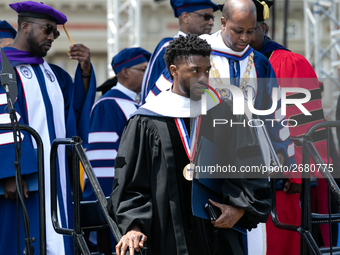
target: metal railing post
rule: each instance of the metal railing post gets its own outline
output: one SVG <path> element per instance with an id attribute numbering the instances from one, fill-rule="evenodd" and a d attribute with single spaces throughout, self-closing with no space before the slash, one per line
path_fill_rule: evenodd
<path id="1" fill-rule="evenodd" d="M 37 152 L 38 174 L 38 186 L 39 208 L 39 228 L 40 250 L 40 255 L 46 255 L 46 229 L 45 214 L 46 216 L 45 207 L 45 194 L 44 171 L 44 157 L 43 144 L 40 136 L 34 129 L 27 125 L 19 124 L 20 130 L 27 132 L 33 137 L 37 144 Z M 0 130 L 12 130 L 12 126 L 9 124 L 0 124 Z"/>

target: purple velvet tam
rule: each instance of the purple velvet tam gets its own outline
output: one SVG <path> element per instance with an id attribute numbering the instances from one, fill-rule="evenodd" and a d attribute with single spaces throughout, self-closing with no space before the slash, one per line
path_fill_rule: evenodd
<path id="1" fill-rule="evenodd" d="M 25 16 L 26 17 L 31 17 L 41 19 L 47 19 L 55 22 L 58 24 L 63 24 L 67 22 L 67 18 L 64 14 L 45 4 L 32 1 L 23 1 L 25 2 L 21 2 L 10 4 L 9 5 L 10 7 L 18 13 L 19 17 Z"/>

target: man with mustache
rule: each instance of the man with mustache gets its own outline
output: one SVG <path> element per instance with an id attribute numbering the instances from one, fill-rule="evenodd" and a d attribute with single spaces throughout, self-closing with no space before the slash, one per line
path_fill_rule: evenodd
<path id="1" fill-rule="evenodd" d="M 44 149 L 46 222 L 47 254 L 65 255 L 70 254 L 73 249 L 72 238 L 58 234 L 54 230 L 51 219 L 50 188 L 50 154 L 51 144 L 54 139 L 80 135 L 83 141 L 87 141 L 87 131 L 89 124 L 89 115 L 91 107 L 94 101 L 96 85 L 94 72 L 90 60 L 90 50 L 82 44 L 72 45 L 69 50 L 69 58 L 78 61 L 76 73 L 73 81 L 70 75 L 61 68 L 55 65 L 46 63 L 43 58 L 50 49 L 54 40 L 58 38 L 60 34 L 57 28 L 57 24 L 65 24 L 67 20 L 65 15 L 49 6 L 31 1 L 12 3 L 10 7 L 18 13 L 18 32 L 10 48 L 5 46 L 4 51 L 15 70 L 18 90 L 18 95 L 14 105 L 19 123 L 28 125 L 35 129 L 42 138 Z M 0 136 L 0 148 L 1 152 L 0 177 L 4 195 L 0 195 L 0 223 L 1 229 L 0 254 L 16 254 L 24 249 L 24 228 L 20 223 L 18 236 L 21 244 L 17 244 L 16 203 L 14 199 L 16 194 L 14 161 L 13 137 L 6 136 L 9 131 L 1 131 Z M 24 199 L 30 222 L 30 238 L 35 237 L 36 241 L 31 244 L 36 252 L 40 250 L 39 231 L 39 212 L 37 187 L 31 189 L 30 184 L 37 180 L 36 144 L 29 134 L 21 131 L 22 135 L 21 156 L 21 170 L 23 182 Z M 66 160 L 66 148 L 61 146 L 58 150 L 58 208 L 62 227 L 73 227 L 73 218 L 70 179 L 69 171 Z M 5 90 L 0 86 L 0 110 L 4 117 L 7 105 Z M 2 118 L 2 123 L 10 123 L 8 116 L 7 119 Z"/>
<path id="2" fill-rule="evenodd" d="M 209 59 L 211 48 L 205 41 L 190 33 L 187 37 L 180 36 L 172 41 L 167 48 L 164 58 L 171 77 L 174 82 L 170 90 L 162 92 L 155 98 L 138 109 L 128 122 L 123 133 L 115 163 L 115 177 L 112 193 L 108 202 L 108 210 L 124 235 L 116 246 L 116 253 L 120 255 L 129 250 L 130 254 L 144 246 L 147 240 L 147 253 L 169 255 L 207 254 L 218 255 L 229 254 L 240 255 L 245 254 L 241 233 L 233 228 L 236 223 L 247 229 L 255 227 L 257 223 L 266 221 L 271 206 L 268 179 L 231 179 L 223 178 L 220 191 L 223 196 L 222 202 L 210 201 L 222 214 L 214 221 L 194 217 L 191 205 L 197 201 L 191 198 L 193 181 L 189 166 L 195 149 L 184 142 L 193 129 L 198 136 L 197 144 L 204 137 L 217 146 L 227 150 L 223 158 L 225 162 L 239 168 L 242 164 L 259 165 L 263 162 L 260 153 L 244 155 L 241 161 L 238 156 L 242 147 L 249 151 L 249 144 L 256 146 L 257 141 L 250 127 L 222 126 L 213 128 L 211 124 L 212 116 L 230 119 L 236 122 L 243 122 L 244 115 L 233 116 L 230 101 L 224 101 L 220 104 L 209 109 L 206 115 L 200 115 L 201 103 L 202 89 L 206 89 L 211 66 Z M 205 146 L 199 154 L 206 154 Z M 190 139 L 196 139 L 196 135 L 191 135 Z M 192 128 L 189 121 L 193 121 Z"/>
<path id="3" fill-rule="evenodd" d="M 167 87 L 171 86 L 172 82 L 165 78 L 160 76 L 166 67 L 163 57 L 167 46 L 168 46 L 169 42 L 180 35 L 185 36 L 189 33 L 197 35 L 206 34 L 210 34 L 214 23 L 214 18 L 213 13 L 218 10 L 218 6 L 209 0 L 171 0 L 170 2 L 176 18 L 178 18 L 179 26 L 178 34 L 173 38 L 165 38 L 160 41 L 155 49 L 149 62 L 148 67 L 144 75 L 142 86 L 141 99 L 141 103 L 144 104 L 148 100 L 156 96 Z M 160 77 L 161 81 L 157 82 Z"/>

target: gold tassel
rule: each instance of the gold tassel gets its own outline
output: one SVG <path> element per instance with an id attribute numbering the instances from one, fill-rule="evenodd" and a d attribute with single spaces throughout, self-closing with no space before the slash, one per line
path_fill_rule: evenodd
<path id="1" fill-rule="evenodd" d="M 258 2 L 262 3 L 260 4 L 263 5 L 263 16 L 264 20 L 269 18 L 269 8 L 265 1 L 260 2 L 260 1 Z"/>
<path id="2" fill-rule="evenodd" d="M 65 30 L 66 34 L 72 45 L 74 45 L 74 43 L 69 33 L 68 32 L 67 28 L 66 28 L 65 24 L 63 24 L 64 32 Z M 69 57 L 70 55 L 70 51 L 68 49 L 67 53 Z"/>
<path id="3" fill-rule="evenodd" d="M 74 45 L 74 43 L 69 33 L 68 34 L 68 30 L 66 28 L 65 24 L 63 24 L 64 31 L 65 31 L 68 38 L 72 45 Z"/>

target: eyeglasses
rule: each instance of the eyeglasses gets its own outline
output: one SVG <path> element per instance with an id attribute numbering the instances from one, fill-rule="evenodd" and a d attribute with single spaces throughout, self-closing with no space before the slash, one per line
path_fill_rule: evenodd
<path id="1" fill-rule="evenodd" d="M 261 26 L 262 28 L 262 24 L 261 24 L 257 27 L 255 27 L 254 32 L 256 32 Z"/>
<path id="2" fill-rule="evenodd" d="M 214 22 L 214 18 L 216 18 L 212 15 L 208 14 L 207 13 L 203 14 L 196 12 L 193 11 L 192 13 L 194 13 L 204 18 L 205 21 L 210 21 L 211 18 Z"/>
<path id="3" fill-rule="evenodd" d="M 43 26 L 43 30 L 46 35 L 50 35 L 52 32 L 55 40 L 56 39 L 60 36 L 60 32 L 56 29 L 54 29 L 54 27 L 48 24 L 43 24 L 31 21 L 26 21 L 29 23 L 39 24 L 39 25 Z"/>
<path id="4" fill-rule="evenodd" d="M 146 70 L 146 68 L 142 68 L 142 69 L 130 67 L 129 69 L 132 69 L 137 70 L 144 73 Z"/>

